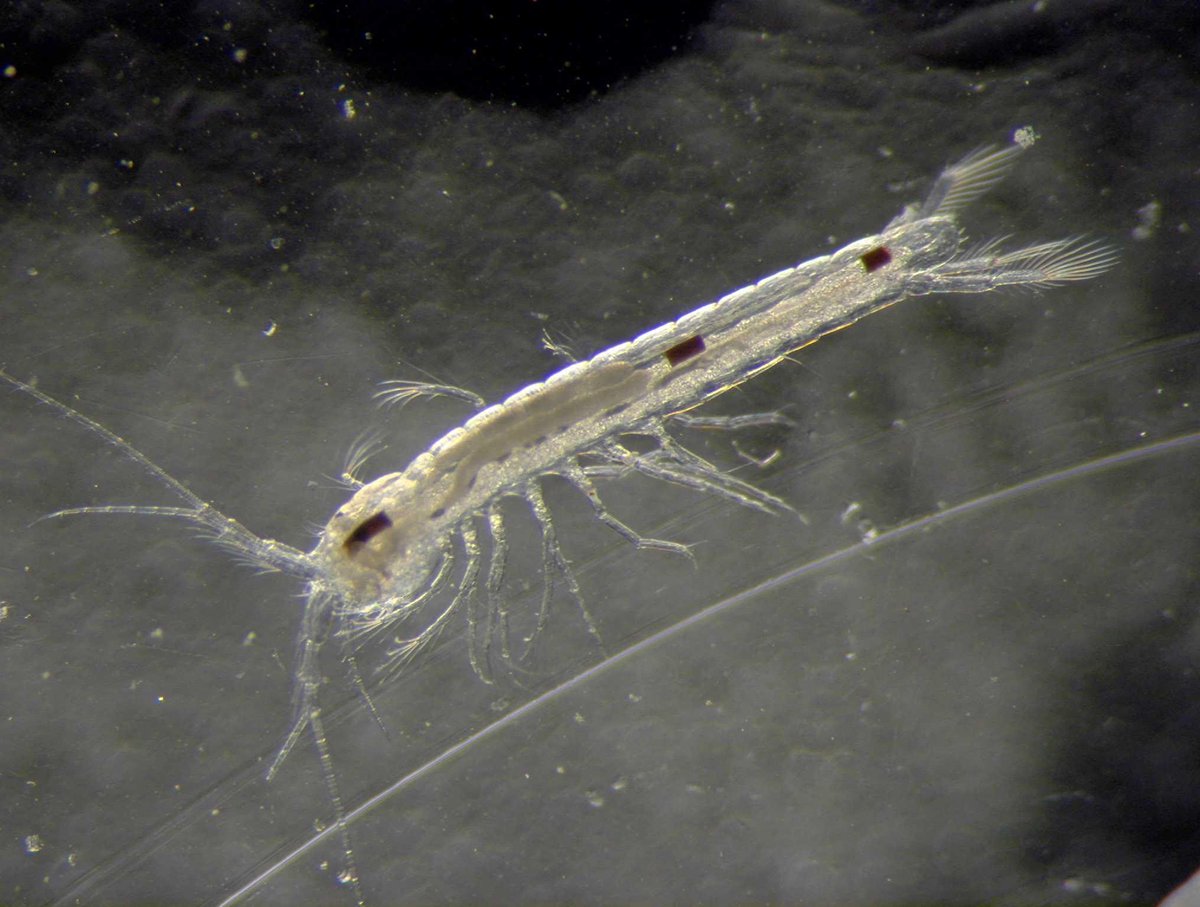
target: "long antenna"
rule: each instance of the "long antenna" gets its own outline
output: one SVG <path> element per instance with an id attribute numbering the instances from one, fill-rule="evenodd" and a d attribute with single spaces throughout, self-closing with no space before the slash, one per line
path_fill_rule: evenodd
<path id="1" fill-rule="evenodd" d="M 15 389 L 28 395 L 91 432 L 138 465 L 161 484 L 185 502 L 188 507 L 168 507 L 148 505 L 98 505 L 65 509 L 46 515 L 43 519 L 85 514 L 129 514 L 180 518 L 200 526 L 211 533 L 215 542 L 258 567 L 311 579 L 316 575 L 316 568 L 307 554 L 278 540 L 261 538 L 235 520 L 206 502 L 135 447 L 106 427 L 37 388 L 0 370 L 0 379 Z"/>

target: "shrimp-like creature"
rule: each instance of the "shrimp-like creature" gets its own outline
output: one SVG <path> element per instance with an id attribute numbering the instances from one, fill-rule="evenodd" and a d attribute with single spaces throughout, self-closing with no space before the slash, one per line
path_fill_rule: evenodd
<path id="1" fill-rule="evenodd" d="M 681 543 L 644 537 L 607 510 L 594 481 L 634 472 L 717 496 L 766 513 L 793 513 L 790 504 L 713 465 L 687 448 L 670 432 L 673 424 L 726 428 L 785 421 L 778 413 L 736 417 L 696 417 L 690 411 L 777 364 L 802 347 L 900 301 L 937 292 L 980 293 L 1007 286 L 1046 288 L 1099 276 L 1117 261 L 1113 249 L 1096 241 L 1068 238 L 1005 251 L 997 240 L 968 250 L 956 219 L 961 209 L 999 181 L 1024 149 L 1020 145 L 977 150 L 943 171 L 922 204 L 908 206 L 879 233 L 763 279 L 594 356 L 572 364 L 481 411 L 439 439 L 404 469 L 361 484 L 347 468 L 355 493 L 329 520 L 309 553 L 257 535 L 210 505 L 112 431 L 32 386 L 0 372 L 6 382 L 75 421 L 133 459 L 180 499 L 179 506 L 114 505 L 77 507 L 53 514 L 130 514 L 179 518 L 196 525 L 239 559 L 259 567 L 295 575 L 306 583 L 306 600 L 296 644 L 292 723 L 266 774 L 270 781 L 306 730 L 312 734 L 339 827 L 346 866 L 343 875 L 363 901 L 349 833 L 318 703 L 320 649 L 331 637 L 349 652 L 371 637 L 390 637 L 383 670 L 395 670 L 431 645 L 460 613 L 466 612 L 471 665 L 487 681 L 494 646 L 505 663 L 519 658 L 509 635 L 503 584 L 508 546 L 501 500 L 523 497 L 541 531 L 544 586 L 541 609 L 524 651 L 542 629 L 556 579 L 563 582 L 595 640 L 600 636 L 560 544 L 540 486 L 544 476 L 562 476 L 585 496 L 597 519 L 637 546 L 692 556 Z M 398 404 L 419 396 L 452 396 L 478 402 L 472 393 L 446 385 L 389 381 L 378 396 Z"/>

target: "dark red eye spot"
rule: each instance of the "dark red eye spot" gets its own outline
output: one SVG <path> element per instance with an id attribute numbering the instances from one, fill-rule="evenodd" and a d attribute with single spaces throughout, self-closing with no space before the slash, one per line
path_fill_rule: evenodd
<path id="1" fill-rule="evenodd" d="M 892 261 L 892 256 L 890 252 L 886 247 L 881 246 L 870 250 L 861 256 L 860 260 L 865 270 L 869 273 L 873 272 L 883 267 Z"/>
<path id="2" fill-rule="evenodd" d="M 364 521 L 350 533 L 343 544 L 346 551 L 352 554 L 380 533 L 391 527 L 393 523 L 384 511 L 380 511 Z"/>
<path id="3" fill-rule="evenodd" d="M 679 343 L 665 351 L 663 355 L 671 366 L 675 367 L 697 356 L 706 349 L 703 338 L 698 334 Z"/>

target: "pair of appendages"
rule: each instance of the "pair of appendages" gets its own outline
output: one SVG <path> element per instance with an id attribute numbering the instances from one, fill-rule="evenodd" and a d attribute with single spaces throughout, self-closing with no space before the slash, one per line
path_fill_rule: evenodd
<path id="1" fill-rule="evenodd" d="M 634 472 L 723 498 L 765 513 L 796 513 L 787 502 L 731 475 L 684 446 L 667 431 L 666 421 L 688 428 L 731 431 L 760 426 L 793 424 L 781 412 L 732 416 L 696 416 L 677 414 L 648 422 L 579 455 L 491 501 L 484 512 L 469 514 L 442 542 L 439 560 L 423 590 L 410 600 L 399 604 L 382 602 L 351 610 L 322 588 L 319 576 L 312 579 L 298 644 L 293 691 L 294 718 L 288 734 L 265 775 L 269 782 L 306 731 L 311 732 L 342 846 L 344 867 L 338 879 L 351 887 L 360 906 L 364 902 L 344 805 L 318 703 L 321 682 L 319 653 L 331 627 L 346 651 L 344 660 L 364 703 L 384 733 L 388 731 L 375 709 L 352 652 L 364 639 L 416 620 L 458 576 L 457 585 L 449 601 L 415 636 L 396 636 L 379 673 L 396 673 L 440 637 L 457 613 L 466 610 L 466 634 L 470 667 L 486 683 L 493 683 L 492 652 L 498 645 L 500 662 L 518 677 L 547 623 L 557 579 L 575 603 L 588 633 L 602 653 L 608 654 L 567 557 L 563 554 L 550 510 L 543 497 L 540 481 L 546 475 L 562 476 L 583 494 L 597 519 L 638 548 L 678 554 L 695 562 L 688 545 L 641 535 L 606 509 L 593 480 L 619 477 Z M 501 503 L 506 496 L 525 499 L 540 530 L 543 590 L 536 620 L 516 653 L 511 637 L 508 603 L 503 593 L 509 546 Z M 351 451 L 342 477 L 348 488 L 362 487 L 355 474 L 376 447 L 370 439 Z M 445 395 L 446 386 L 396 382 L 404 387 L 401 397 Z M 646 452 L 633 451 L 622 438 L 649 438 L 656 446 Z M 478 527 L 482 522 L 490 537 L 485 578 L 480 589 L 485 557 Z M 247 555 L 238 539 L 216 540 Z M 451 396 L 474 397 L 461 390 Z M 464 566 L 455 569 L 460 555 Z"/>
<path id="2" fill-rule="evenodd" d="M 760 426 L 792 424 L 779 412 L 729 416 L 692 416 L 683 412 L 645 421 L 496 497 L 483 512 L 470 514 L 442 540 L 439 560 L 421 592 L 408 601 L 348 608 L 326 584 L 310 555 L 276 540 L 261 538 L 212 506 L 110 429 L 27 383 L 0 371 L 0 379 L 78 424 L 133 461 L 180 498 L 184 506 L 92 505 L 58 511 L 44 518 L 86 514 L 158 516 L 184 519 L 237 559 L 260 569 L 284 572 L 308 580 L 309 589 L 297 645 L 294 673 L 292 724 L 265 775 L 271 781 L 306 730 L 312 735 L 343 848 L 344 868 L 338 877 L 363 901 L 348 825 L 318 701 L 322 678 L 319 662 L 322 645 L 333 635 L 367 708 L 385 732 L 352 653 L 368 638 L 422 618 L 429 607 L 432 616 L 415 636 L 396 636 L 379 673 L 395 673 L 440 638 L 456 614 L 465 609 L 469 660 L 474 671 L 484 682 L 493 682 L 492 659 L 495 646 L 503 665 L 519 673 L 548 622 L 556 581 L 561 581 L 577 607 L 588 632 L 603 653 L 604 643 L 560 542 L 539 482 L 548 474 L 563 477 L 583 494 L 597 519 L 637 547 L 694 558 L 688 545 L 642 536 L 606 509 L 594 482 L 635 473 L 711 494 L 768 514 L 796 512 L 788 503 L 720 469 L 682 444 L 667 431 L 667 422 L 688 429 L 733 431 Z M 502 590 L 509 548 L 501 503 L 505 497 L 521 497 L 528 503 L 541 534 L 543 592 L 537 616 L 518 653 L 510 635 L 508 604 Z M 473 393 L 442 385 L 399 381 L 388 383 L 379 395 L 387 404 L 403 403 L 415 397 L 456 396 L 483 405 Z M 355 474 L 376 448 L 368 441 L 352 449 L 342 478 L 349 487 L 362 487 Z M 439 611 L 435 606 L 457 574 L 458 581 L 448 603 Z M 624 442 L 637 437 L 652 444 L 650 451 L 636 451 Z M 485 556 L 478 525 L 484 525 L 490 538 L 480 599 Z"/>
<path id="3" fill-rule="evenodd" d="M 458 578 L 451 598 L 415 635 L 394 637 L 381 672 L 397 671 L 434 643 L 459 613 L 465 611 L 468 655 L 472 669 L 485 683 L 492 683 L 494 655 L 509 672 L 520 673 L 547 624 L 556 586 L 560 582 L 576 605 L 589 635 L 603 653 L 603 641 L 570 565 L 561 548 L 551 512 L 542 494 L 541 479 L 549 475 L 562 477 L 583 495 L 596 519 L 639 549 L 663 551 L 695 560 L 688 545 L 642 535 L 615 516 L 602 501 L 594 480 L 615 479 L 634 473 L 717 496 L 768 514 L 795 512 L 788 503 L 724 471 L 686 447 L 667 431 L 667 422 L 689 429 L 734 431 L 754 427 L 792 424 L 779 412 L 733 416 L 697 416 L 677 414 L 652 421 L 576 456 L 495 499 L 484 511 L 467 516 L 442 542 L 437 564 L 422 592 L 400 605 L 384 602 L 352 609 L 334 606 L 338 635 L 350 644 L 415 621 Z M 524 498 L 540 530 L 543 590 L 534 624 L 515 647 L 510 628 L 508 602 L 503 592 L 509 549 L 506 523 L 501 508 L 504 497 Z M 351 452 L 343 477 L 350 488 L 362 487 L 355 474 L 374 450 L 369 440 Z M 432 385 L 425 387 L 403 382 L 406 397 L 426 392 L 433 396 L 450 389 Z M 648 440 L 655 446 L 649 451 L 636 451 L 622 441 L 633 438 Z M 481 526 L 491 541 L 486 550 L 481 541 Z"/>

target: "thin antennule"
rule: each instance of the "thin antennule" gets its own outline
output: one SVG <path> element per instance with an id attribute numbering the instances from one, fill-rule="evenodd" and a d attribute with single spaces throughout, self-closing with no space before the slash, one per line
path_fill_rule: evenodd
<path id="1" fill-rule="evenodd" d="M 349 488 L 359 489 L 364 483 L 359 474 L 368 460 L 387 449 L 387 444 L 383 441 L 382 434 L 376 429 L 367 429 L 359 434 L 352 443 L 346 455 L 340 480 L 341 484 Z"/>
<path id="2" fill-rule="evenodd" d="M 380 383 L 380 390 L 373 395 L 384 407 L 403 406 L 412 400 L 418 398 L 451 397 L 463 400 L 480 409 L 486 405 L 486 401 L 476 393 L 456 386 L 400 379 L 392 379 Z"/>
<path id="3" fill-rule="evenodd" d="M 42 519 L 89 514 L 125 514 L 170 517 L 184 519 L 200 527 L 218 544 L 262 568 L 309 578 L 315 575 L 315 567 L 305 553 L 276 540 L 261 538 L 202 499 L 128 442 L 104 426 L 35 387 L 0 370 L 0 379 L 95 434 L 112 447 L 130 459 L 189 506 L 185 507 L 168 507 L 148 505 L 100 505 L 64 509 L 48 515 Z"/>

